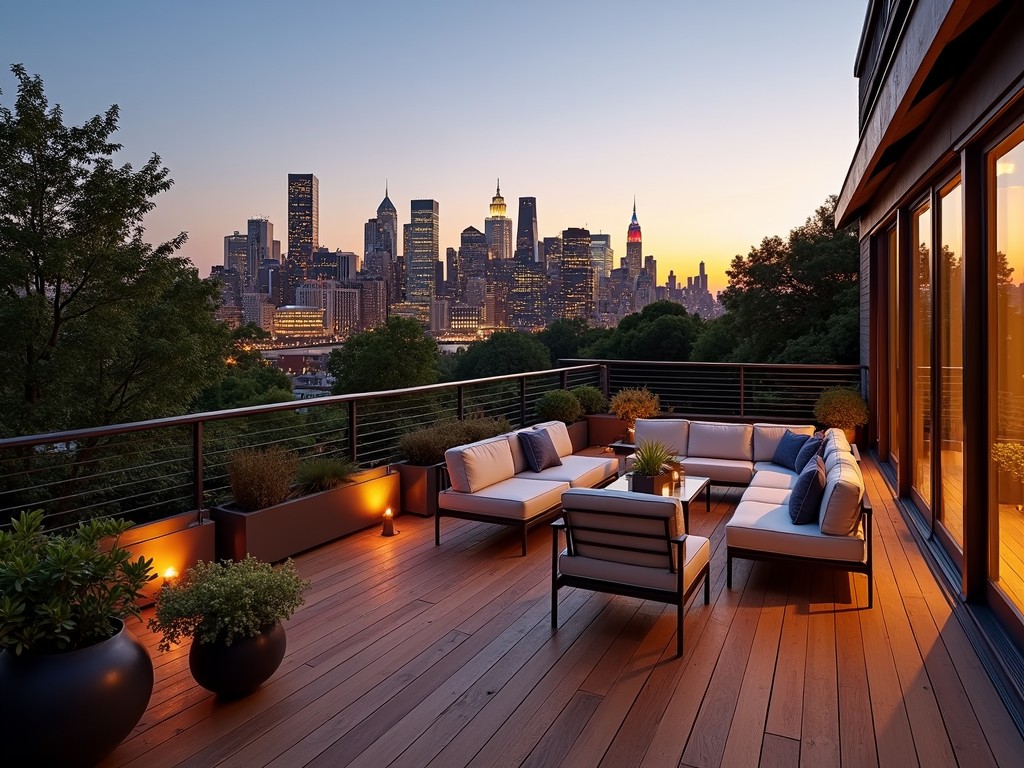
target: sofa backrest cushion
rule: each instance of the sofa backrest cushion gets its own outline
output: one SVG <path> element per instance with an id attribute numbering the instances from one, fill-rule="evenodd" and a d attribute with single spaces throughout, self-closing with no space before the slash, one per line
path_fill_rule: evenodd
<path id="1" fill-rule="evenodd" d="M 778 442 L 774 453 L 770 460 L 775 464 L 797 472 L 796 464 L 797 458 L 805 443 L 810 439 L 808 435 L 798 434 L 787 429 Z M 756 456 L 757 432 L 755 428 L 755 456 Z"/>
<path id="2" fill-rule="evenodd" d="M 678 456 L 687 456 L 689 421 L 684 419 L 636 419 L 634 443 L 657 441 L 663 443 Z"/>
<path id="3" fill-rule="evenodd" d="M 692 457 L 752 461 L 752 425 L 691 421 L 689 425 L 689 435 L 687 456 Z"/>
<path id="4" fill-rule="evenodd" d="M 754 423 L 753 428 L 753 461 L 757 462 L 766 461 L 772 461 L 779 442 L 787 431 L 800 435 L 812 436 L 814 432 L 814 425 L 785 425 L 761 423 Z"/>
<path id="5" fill-rule="evenodd" d="M 549 433 L 545 430 L 525 430 L 517 433 L 524 454 L 530 469 L 534 472 L 540 472 L 550 467 L 558 466 L 562 464 Z"/>
<path id="6" fill-rule="evenodd" d="M 819 437 L 810 437 L 801 448 L 794 462 L 794 471 L 800 472 L 812 458 L 819 455 L 823 440 Z"/>
<path id="7" fill-rule="evenodd" d="M 685 532 L 682 508 L 678 499 L 631 492 L 581 488 L 565 491 L 562 496 L 563 513 L 575 555 L 614 562 L 666 569 L 678 567 L 674 547 L 668 540 Z"/>
<path id="8" fill-rule="evenodd" d="M 851 446 L 845 434 L 842 430 L 835 428 L 830 428 L 823 434 L 823 444 L 821 450 L 821 455 L 827 460 L 830 454 L 836 451 L 851 452 Z"/>
<path id="9" fill-rule="evenodd" d="M 533 428 L 534 432 L 542 430 L 547 431 L 556 450 L 559 457 L 569 456 L 573 453 L 572 444 L 567 428 L 564 422 L 556 420 L 537 424 Z"/>
<path id="10" fill-rule="evenodd" d="M 529 428 L 508 433 L 504 436 L 508 441 L 511 453 L 513 458 L 514 472 L 516 474 L 530 469 L 522 444 L 518 436 L 521 431 L 530 431 Z"/>
<path id="11" fill-rule="evenodd" d="M 789 511 L 792 522 L 796 525 L 818 523 L 822 496 L 824 492 L 826 481 L 826 474 L 823 460 L 819 456 L 815 456 L 807 464 L 799 476 L 790 494 L 789 501 Z"/>
<path id="12" fill-rule="evenodd" d="M 458 492 L 472 493 L 500 481 L 511 478 L 515 474 L 512 456 L 508 440 L 504 435 L 447 450 L 445 454 L 446 463 L 452 488 Z"/>
<path id="13" fill-rule="evenodd" d="M 860 516 L 860 502 L 864 493 L 863 477 L 851 453 L 837 452 L 835 460 L 829 462 L 832 466 L 827 475 L 825 488 L 820 507 L 820 528 L 823 533 L 835 535 L 852 535 L 858 528 Z"/>

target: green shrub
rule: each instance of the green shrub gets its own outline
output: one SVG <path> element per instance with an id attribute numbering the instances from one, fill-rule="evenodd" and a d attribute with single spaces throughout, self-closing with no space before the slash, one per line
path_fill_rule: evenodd
<path id="1" fill-rule="evenodd" d="M 236 639 L 256 636 L 280 620 L 289 618 L 304 602 L 302 594 L 311 582 L 300 578 L 291 559 L 275 569 L 269 564 L 248 556 L 240 562 L 198 562 L 187 570 L 176 582 L 165 585 L 158 595 L 154 617 L 149 621 L 150 630 L 164 634 L 159 649 L 167 651 L 188 636 L 201 643 L 223 642 L 228 646 Z"/>
<path id="2" fill-rule="evenodd" d="M 675 456 L 671 449 L 664 442 L 656 441 L 642 441 L 636 447 L 632 471 L 637 474 L 647 476 L 658 476 L 668 471 L 676 465 Z"/>
<path id="3" fill-rule="evenodd" d="M 298 457 L 276 445 L 262 450 L 242 450 L 234 453 L 228 465 L 229 480 L 235 502 L 240 509 L 247 511 L 262 509 L 283 502 L 293 494 L 293 484 L 298 467 Z"/>
<path id="4" fill-rule="evenodd" d="M 619 390 L 610 400 L 609 409 L 615 416 L 631 425 L 639 418 L 650 418 L 655 416 L 659 413 L 660 405 L 660 400 L 657 394 L 651 392 L 645 387 L 643 388 L 630 388 Z"/>
<path id="5" fill-rule="evenodd" d="M 511 431 L 511 425 L 505 417 L 494 417 L 474 416 L 465 419 L 461 422 L 463 433 L 463 440 L 454 445 L 459 445 L 479 441 Z"/>
<path id="6" fill-rule="evenodd" d="M 583 408 L 585 414 L 593 414 L 606 413 L 609 407 L 608 400 L 604 395 L 601 390 L 596 387 L 589 385 L 582 385 L 570 390 Z"/>
<path id="7" fill-rule="evenodd" d="M 13 519 L 9 530 L 0 530 L 0 649 L 7 649 L 17 655 L 72 651 L 98 643 L 114 635 L 116 628 L 110 618 L 140 617 L 136 602 L 144 585 L 156 577 L 152 572 L 152 560 L 143 558 L 133 561 L 129 552 L 117 545 L 117 537 L 133 525 L 125 520 L 91 520 L 66 533 L 50 534 L 43 531 L 43 511 L 35 510 Z"/>
<path id="8" fill-rule="evenodd" d="M 814 416 L 819 423 L 827 427 L 834 427 L 842 429 L 851 429 L 866 424 L 868 420 L 868 410 L 867 405 L 860 393 L 854 389 L 847 387 L 832 387 L 823 390 L 814 406 Z"/>
<path id="9" fill-rule="evenodd" d="M 358 469 L 353 463 L 344 460 L 328 458 L 315 458 L 304 460 L 300 463 L 295 478 L 295 483 L 300 494 L 311 494 L 331 489 L 350 482 L 352 476 Z"/>
<path id="10" fill-rule="evenodd" d="M 447 419 L 407 433 L 398 439 L 397 447 L 402 456 L 411 464 L 427 466 L 444 462 L 444 454 L 447 449 L 498 435 L 512 430 L 508 420 L 502 417 L 474 417 L 463 420 Z"/>
<path id="11" fill-rule="evenodd" d="M 537 401 L 536 410 L 538 416 L 541 421 L 551 421 L 555 420 L 570 424 L 580 420 L 584 414 L 584 410 L 578 399 L 570 391 L 558 389 L 545 392 Z"/>

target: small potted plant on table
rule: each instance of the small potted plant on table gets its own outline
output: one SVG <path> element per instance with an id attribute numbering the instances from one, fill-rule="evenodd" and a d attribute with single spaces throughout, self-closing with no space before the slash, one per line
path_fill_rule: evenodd
<path id="1" fill-rule="evenodd" d="M 632 491 L 665 496 L 670 494 L 673 480 L 672 472 L 679 469 L 679 465 L 674 454 L 664 442 L 656 441 L 643 441 L 637 445 L 632 466 Z"/>
<path id="2" fill-rule="evenodd" d="M 247 695 L 255 690 L 276 671 L 286 651 L 286 635 L 281 621 L 290 617 L 303 603 L 302 594 L 311 582 L 300 578 L 291 559 L 276 568 L 251 556 L 240 561 L 198 562 L 176 580 L 165 585 L 158 596 L 155 614 L 149 623 L 151 629 L 164 635 L 158 647 L 165 652 L 188 637 L 192 640 L 189 656 L 190 671 L 198 684 L 226 699 Z"/>

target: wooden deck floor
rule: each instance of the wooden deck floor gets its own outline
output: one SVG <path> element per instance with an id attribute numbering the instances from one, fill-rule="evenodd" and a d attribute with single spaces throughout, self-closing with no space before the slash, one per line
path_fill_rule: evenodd
<path id="1" fill-rule="evenodd" d="M 741 491 L 716 489 L 710 516 L 699 503 L 691 512 L 692 532 L 712 538 L 712 603 L 704 607 L 699 591 L 686 609 L 684 658 L 676 660 L 672 608 L 636 600 L 563 589 L 558 633 L 549 628 L 550 531 L 534 530 L 529 557 L 520 557 L 517 535 L 485 524 L 444 520 L 442 547 L 434 548 L 430 519 L 398 518 L 399 536 L 382 539 L 375 530 L 354 535 L 296 559 L 301 572 L 314 581 L 305 606 L 288 624 L 288 653 L 278 673 L 260 691 L 241 701 L 220 702 L 192 683 L 185 647 L 164 655 L 153 649 L 157 688 L 142 723 L 103 765 L 160 766 L 634 766 L 976 766 L 1024 764 L 1024 745 L 872 463 L 864 464 L 875 515 L 876 599 L 874 610 L 866 610 L 866 578 L 811 568 L 738 561 L 732 591 L 725 588 L 724 524 Z M 152 648 L 156 639 L 140 628 L 136 631 Z"/>

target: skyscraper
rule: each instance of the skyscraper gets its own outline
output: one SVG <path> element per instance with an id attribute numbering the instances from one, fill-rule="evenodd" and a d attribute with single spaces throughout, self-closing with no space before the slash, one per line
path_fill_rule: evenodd
<path id="1" fill-rule="evenodd" d="M 257 281 L 258 271 L 260 265 L 264 260 L 273 258 L 273 225 L 267 218 L 254 218 L 247 221 L 247 250 L 246 269 L 244 279 L 247 290 L 251 290 Z"/>
<path id="2" fill-rule="evenodd" d="M 641 228 L 638 222 L 636 212 L 636 204 L 634 199 L 633 211 L 632 218 L 628 228 L 626 251 L 626 264 L 630 278 L 635 280 L 639 273 L 643 264 L 642 251 L 642 237 Z"/>
<path id="3" fill-rule="evenodd" d="M 594 283 L 591 256 L 591 237 L 588 229 L 578 228 L 570 228 L 563 231 L 562 236 L 561 276 L 558 308 L 560 317 L 590 319 L 594 312 L 593 287 Z"/>
<path id="4" fill-rule="evenodd" d="M 311 266 L 313 251 L 319 247 L 318 178 L 312 174 L 288 174 L 288 260 L 305 271 Z"/>
<path id="5" fill-rule="evenodd" d="M 512 221 L 506 217 L 506 205 L 500 193 L 500 179 L 499 179 L 495 195 L 490 205 L 490 216 L 485 219 L 485 232 L 490 260 L 503 260 L 512 258 L 513 254 L 512 245 Z"/>
<path id="6" fill-rule="evenodd" d="M 396 208 L 390 200 L 388 194 L 388 188 L 386 183 L 385 197 L 377 208 L 377 226 L 380 240 L 374 245 L 376 249 L 389 252 L 392 260 L 398 259 L 398 216 Z"/>
<path id="7" fill-rule="evenodd" d="M 411 303 L 429 307 L 434 297 L 435 267 L 439 259 L 439 206 L 436 200 L 429 199 L 411 200 L 411 216 L 407 249 L 408 274 L 407 278 L 406 299 Z"/>
<path id="8" fill-rule="evenodd" d="M 534 263 L 538 261 L 538 229 L 535 197 L 519 197 L 518 225 L 516 243 L 515 258 L 519 261 Z"/>
<path id="9" fill-rule="evenodd" d="M 231 235 L 224 236 L 224 268 L 227 270 L 234 270 L 240 277 L 245 275 L 247 260 L 248 240 L 247 235 L 240 234 L 237 230 Z"/>

